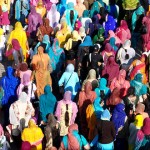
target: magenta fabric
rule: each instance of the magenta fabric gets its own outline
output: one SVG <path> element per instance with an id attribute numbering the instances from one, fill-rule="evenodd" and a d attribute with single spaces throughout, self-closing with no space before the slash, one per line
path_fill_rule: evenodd
<path id="1" fill-rule="evenodd" d="M 0 21 L 0 25 L 9 25 L 10 23 L 8 11 L 4 12 L 2 12 L 2 16 L 1 14 L 0 19 L 1 17 Z"/>
<path id="2" fill-rule="evenodd" d="M 31 150 L 31 144 L 29 142 L 25 141 L 23 142 L 22 143 L 21 150 Z"/>
<path id="3" fill-rule="evenodd" d="M 14 49 L 18 51 L 22 48 L 21 47 L 17 39 L 12 39 L 12 45 L 13 49 Z"/>
<path id="4" fill-rule="evenodd" d="M 145 118 L 144 120 L 142 129 L 141 129 L 145 135 L 150 135 L 150 118 Z"/>

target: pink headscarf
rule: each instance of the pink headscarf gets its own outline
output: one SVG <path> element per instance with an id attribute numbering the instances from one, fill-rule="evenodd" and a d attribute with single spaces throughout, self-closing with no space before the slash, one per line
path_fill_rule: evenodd
<path id="1" fill-rule="evenodd" d="M 82 27 L 82 25 L 81 21 L 77 20 L 79 21 L 76 21 L 75 28 L 76 31 L 79 31 L 80 27 Z M 76 25 L 77 23 L 77 27 Z"/>
<path id="2" fill-rule="evenodd" d="M 4 135 L 3 127 L 2 127 L 0 123 L 0 138 L 3 134 Z"/>
<path id="3" fill-rule="evenodd" d="M 128 28 L 127 22 L 125 20 L 121 20 L 120 25 L 120 27 L 124 29 L 125 30 L 129 29 Z"/>
<path id="4" fill-rule="evenodd" d="M 142 129 L 141 129 L 145 135 L 150 135 L 150 118 L 145 118 L 144 120 Z"/>
<path id="5" fill-rule="evenodd" d="M 124 69 L 121 69 L 119 73 L 118 80 L 120 84 L 123 84 L 125 82 L 126 72 Z"/>
<path id="6" fill-rule="evenodd" d="M 24 86 L 28 85 L 31 80 L 30 79 L 30 75 L 26 73 L 23 75 L 23 85 L 26 85 Z"/>
<path id="7" fill-rule="evenodd" d="M 22 143 L 21 150 L 31 150 L 31 144 L 29 142 L 25 141 L 23 142 Z"/>
<path id="8" fill-rule="evenodd" d="M 114 52 L 114 50 L 110 44 L 108 42 L 105 46 L 105 50 L 103 51 L 110 53 L 110 52 Z"/>
<path id="9" fill-rule="evenodd" d="M 72 133 L 74 130 L 77 131 L 78 131 L 78 125 L 77 124 L 73 124 L 69 126 L 68 131 L 68 149 L 73 150 L 79 150 L 80 148 L 79 142 L 78 141 Z"/>

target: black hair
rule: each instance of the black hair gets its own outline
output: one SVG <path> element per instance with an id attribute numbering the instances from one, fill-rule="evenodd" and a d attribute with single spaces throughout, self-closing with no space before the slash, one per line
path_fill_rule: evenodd
<path id="1" fill-rule="evenodd" d="M 24 93 L 28 94 L 28 86 L 24 86 L 22 90 L 22 92 L 26 92 Z"/>
<path id="2" fill-rule="evenodd" d="M 127 92 L 127 96 L 134 95 L 135 97 L 135 88 L 131 86 L 131 87 L 128 88 Z"/>
<path id="3" fill-rule="evenodd" d="M 71 25 L 73 25 L 74 13 L 74 11 L 72 9 L 70 12 L 70 19 Z"/>
<path id="4" fill-rule="evenodd" d="M 66 108 L 65 117 L 65 124 L 68 128 L 69 124 L 69 115 L 68 108 L 68 104 L 66 104 Z"/>

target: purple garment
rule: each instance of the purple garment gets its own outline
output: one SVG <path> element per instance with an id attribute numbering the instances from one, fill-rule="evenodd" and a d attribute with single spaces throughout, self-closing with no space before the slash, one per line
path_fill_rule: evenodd
<path id="1" fill-rule="evenodd" d="M 32 6 L 31 9 L 31 11 L 28 17 L 28 28 L 27 32 L 32 33 L 33 32 L 37 32 L 37 28 L 43 23 L 42 20 L 41 15 L 38 13 L 36 11 L 34 6 Z"/>
<path id="2" fill-rule="evenodd" d="M 123 127 L 125 123 L 126 114 L 125 111 L 125 105 L 121 103 L 117 104 L 113 111 L 112 116 L 112 120 L 115 126 L 116 131 L 118 134 L 118 129 L 122 126 Z"/>
<path id="3" fill-rule="evenodd" d="M 72 102 L 71 97 L 72 97 L 72 93 L 70 91 L 66 91 L 62 100 L 58 102 L 56 110 L 55 115 L 57 118 L 59 122 L 60 120 L 62 111 L 61 113 L 62 108 L 61 110 L 62 104 L 64 104 L 72 105 L 72 116 L 70 124 L 73 124 L 74 122 L 78 111 L 76 103 Z"/>
<path id="4" fill-rule="evenodd" d="M 52 3 L 51 4 L 50 0 L 43 0 L 43 2 L 45 6 L 47 11 L 49 11 L 51 9 Z"/>

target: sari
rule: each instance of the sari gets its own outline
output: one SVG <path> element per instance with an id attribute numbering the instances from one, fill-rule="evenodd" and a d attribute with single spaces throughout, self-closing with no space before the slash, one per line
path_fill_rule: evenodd
<path id="1" fill-rule="evenodd" d="M 41 129 L 37 126 L 35 121 L 34 119 L 30 119 L 28 124 L 28 128 L 25 128 L 22 133 L 22 136 L 21 137 L 23 142 L 26 141 L 30 143 L 32 147 L 31 150 L 41 150 L 42 148 L 42 140 L 44 136 Z"/>
<path id="2" fill-rule="evenodd" d="M 93 44 L 100 43 L 101 44 L 104 40 L 104 35 L 103 37 L 104 32 L 104 28 L 102 27 L 101 26 L 98 30 L 97 36 L 96 34 L 93 38 Z"/>
<path id="3" fill-rule="evenodd" d="M 44 94 L 44 88 L 48 83 L 51 87 L 52 86 L 52 82 L 50 74 L 48 69 L 50 64 L 50 59 L 48 55 L 49 54 L 45 54 L 43 53 L 44 49 L 44 48 L 40 46 L 39 48 L 38 46 L 38 54 L 34 55 L 32 60 L 31 64 L 33 67 L 35 72 L 35 76 L 37 88 L 37 93 L 38 97 L 42 94 Z M 34 78 L 33 76 L 32 78 Z"/>
<path id="4" fill-rule="evenodd" d="M 21 47 L 23 53 L 24 59 L 25 61 L 26 59 L 26 54 L 28 49 L 27 44 L 27 36 L 25 31 L 24 31 L 22 26 L 20 22 L 16 22 L 15 27 L 15 29 L 11 32 L 9 37 L 8 40 L 7 44 L 11 44 L 12 40 L 13 39 L 17 39 Z"/>
<path id="5" fill-rule="evenodd" d="M 60 18 L 61 17 L 63 16 L 65 11 L 67 8 L 66 0 L 62 0 L 58 3 L 60 4 L 57 4 L 57 9 L 60 14 Z"/>

